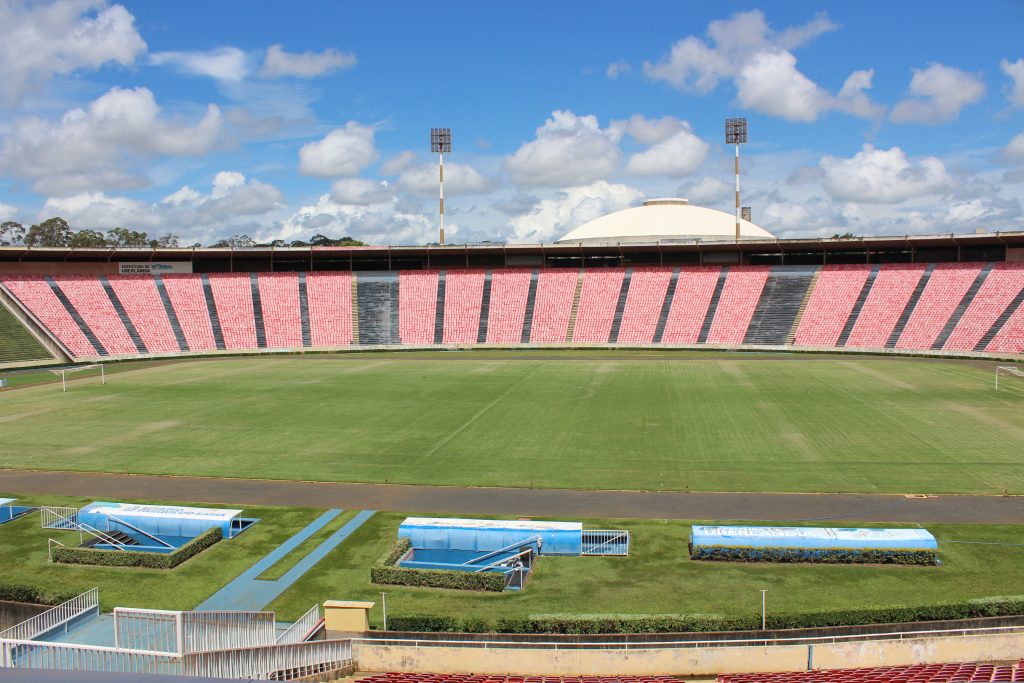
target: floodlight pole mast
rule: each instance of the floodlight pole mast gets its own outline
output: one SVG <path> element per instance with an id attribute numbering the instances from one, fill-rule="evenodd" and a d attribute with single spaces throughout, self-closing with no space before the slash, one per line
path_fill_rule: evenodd
<path id="1" fill-rule="evenodd" d="M 451 128 L 431 128 L 431 152 L 439 154 L 439 205 L 440 219 L 439 242 L 441 245 L 445 245 L 444 223 L 443 160 L 444 154 L 451 152 Z"/>
<path id="2" fill-rule="evenodd" d="M 726 144 L 735 144 L 735 239 L 738 244 L 740 238 L 741 214 L 740 189 L 740 144 L 748 142 L 748 134 L 747 120 L 743 118 L 727 118 L 725 124 L 725 132 Z"/>

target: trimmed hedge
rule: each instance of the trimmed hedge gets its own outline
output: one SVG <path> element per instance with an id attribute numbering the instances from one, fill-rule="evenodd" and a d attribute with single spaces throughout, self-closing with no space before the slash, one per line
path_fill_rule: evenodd
<path id="1" fill-rule="evenodd" d="M 409 538 L 404 537 L 399 539 L 383 557 L 370 568 L 370 583 L 390 585 L 481 591 L 502 592 L 504 588 L 504 576 L 498 573 L 484 572 L 479 573 L 450 570 L 419 569 L 400 567 L 395 564 L 410 550 L 411 542 Z M 430 620 L 446 618 L 432 615 L 419 615 Z M 458 630 L 455 626 L 439 630 Z M 422 630 L 420 629 L 398 629 L 402 630 Z"/>
<path id="2" fill-rule="evenodd" d="M 761 625 L 760 614 L 741 617 L 724 617 L 717 615 L 552 615 L 513 616 L 501 617 L 493 624 L 480 617 L 469 617 L 460 621 L 453 615 L 416 615 L 389 617 L 389 628 L 402 631 L 481 632 L 495 631 L 499 633 L 584 635 L 738 631 L 759 630 Z M 1024 615 L 1024 595 L 994 597 L 940 605 L 858 609 L 815 613 L 768 614 L 767 628 L 773 630 L 924 621 L 941 621 L 983 617 L 1016 616 Z"/>
<path id="3" fill-rule="evenodd" d="M 33 586 L 0 583 L 0 600 L 13 602 L 46 605 L 58 605 L 77 596 L 77 592 L 53 591 L 45 591 Z"/>
<path id="4" fill-rule="evenodd" d="M 928 566 L 935 566 L 938 562 L 937 551 L 917 549 L 865 549 L 843 548 L 814 549 L 798 548 L 763 548 L 747 546 L 738 547 L 718 546 L 690 547 L 690 559 L 695 560 L 754 562 L 861 564 L 894 564 Z"/>
<path id="5" fill-rule="evenodd" d="M 54 562 L 73 564 L 127 567 L 139 567 L 159 569 L 172 569 L 222 540 L 222 532 L 218 526 L 205 532 L 171 553 L 110 550 L 104 550 L 92 548 L 58 548 L 53 551 L 52 556 Z"/>

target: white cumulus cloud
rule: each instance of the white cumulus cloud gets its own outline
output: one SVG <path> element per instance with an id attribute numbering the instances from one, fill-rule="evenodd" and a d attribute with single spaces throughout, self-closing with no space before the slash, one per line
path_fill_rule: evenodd
<path id="1" fill-rule="evenodd" d="M 951 189 L 953 182 L 942 161 L 932 155 L 915 162 L 911 161 L 899 146 L 887 150 L 877 149 L 866 143 L 860 152 L 850 158 L 822 157 L 820 164 L 823 171 L 823 186 L 830 196 L 841 201 L 890 204 L 902 202 L 926 195 L 940 194 Z"/>
<path id="2" fill-rule="evenodd" d="M 288 240 L 305 239 L 318 232 L 335 236 L 349 236 L 371 244 L 414 245 L 427 243 L 436 239 L 436 217 L 400 209 L 395 202 L 366 205 L 336 202 L 326 193 L 314 204 L 302 206 L 291 216 L 284 221 L 280 229 L 273 236 Z M 446 225 L 446 232 L 454 236 L 458 230 L 457 225 Z"/>
<path id="3" fill-rule="evenodd" d="M 618 144 L 621 133 L 614 128 L 602 129 L 594 115 L 578 116 L 569 110 L 556 110 L 536 132 L 535 139 L 524 144 L 505 160 L 505 167 L 514 181 L 523 186 L 563 187 L 584 184 L 608 176 L 617 168 L 621 154 Z"/>
<path id="4" fill-rule="evenodd" d="M 294 77 L 307 79 L 324 75 L 331 72 L 351 67 L 356 64 L 356 58 L 354 54 L 341 52 L 332 48 L 319 52 L 308 51 L 300 53 L 288 53 L 279 43 L 269 47 L 265 56 L 261 73 L 265 78 Z"/>
<path id="5" fill-rule="evenodd" d="M 639 176 L 659 176 L 680 177 L 692 174 L 704 163 L 710 146 L 691 131 L 689 123 L 672 117 L 664 117 L 660 119 L 648 119 L 640 115 L 636 115 L 622 124 L 623 130 L 640 143 L 650 145 L 646 150 L 634 154 L 629 158 L 625 169 L 628 174 Z"/>
<path id="6" fill-rule="evenodd" d="M 1024 59 L 1019 59 L 1014 62 L 1010 62 L 1004 59 L 1000 63 L 1001 70 L 1011 79 L 1011 86 L 1006 94 L 1008 99 L 1014 106 L 1024 106 Z"/>
<path id="7" fill-rule="evenodd" d="M 458 163 L 445 163 L 444 180 L 446 193 L 458 194 L 467 193 L 484 193 L 499 187 L 498 179 L 481 173 L 470 165 Z M 439 193 L 439 170 L 436 165 L 423 164 L 407 168 L 401 172 L 397 184 L 404 190 L 417 194 L 430 195 Z"/>
<path id="8" fill-rule="evenodd" d="M 734 190 L 733 186 L 717 178 L 706 176 L 696 183 L 680 188 L 680 193 L 692 203 L 698 205 L 708 206 L 732 196 Z"/>
<path id="9" fill-rule="evenodd" d="M 101 192 L 89 192 L 74 195 L 47 199 L 39 214 L 40 218 L 58 215 L 64 218 L 76 229 L 88 228 L 104 231 L 114 227 L 125 227 L 144 231 L 160 227 L 161 223 L 159 213 L 153 206 L 141 201 L 125 197 L 109 196 Z"/>
<path id="10" fill-rule="evenodd" d="M 121 5 L 111 5 L 93 0 L 64 0 L 60 2 L 37 3 L 20 0 L 6 0 L 0 4 L 0 88 L 8 103 L 15 103 L 27 92 L 41 87 L 55 75 L 65 75 L 84 69 L 96 69 L 107 63 L 129 66 L 148 48 L 134 26 L 134 17 Z"/>
<path id="11" fill-rule="evenodd" d="M 338 180 L 332 184 L 330 199 L 337 204 L 364 205 L 377 204 L 387 202 L 394 198 L 394 193 L 387 181 L 375 181 L 364 178 L 346 178 Z"/>
<path id="12" fill-rule="evenodd" d="M 621 75 L 632 71 L 632 65 L 624 60 L 621 60 L 610 64 L 606 67 L 606 76 L 611 79 L 616 79 Z"/>
<path id="13" fill-rule="evenodd" d="M 940 124 L 956 119 L 963 107 L 979 101 L 985 93 L 985 85 L 980 76 L 941 64 L 935 63 L 924 69 L 915 69 L 909 88 L 911 96 L 896 104 L 890 115 L 891 120 L 900 123 L 913 123 Z"/>
<path id="14" fill-rule="evenodd" d="M 644 195 L 640 191 L 622 184 L 612 184 L 602 180 L 586 185 L 569 188 L 559 192 L 553 197 L 542 199 L 523 214 L 510 218 L 509 225 L 514 241 L 524 243 L 551 242 L 560 238 L 566 233 L 582 224 L 606 214 L 636 205 Z"/>
<path id="15" fill-rule="evenodd" d="M 865 118 L 878 118 L 885 110 L 871 101 L 865 92 L 871 88 L 872 70 L 854 71 L 836 96 L 815 83 L 799 70 L 793 50 L 811 42 L 823 34 L 839 28 L 823 14 L 806 24 L 776 31 L 771 28 L 760 9 L 735 14 L 728 19 L 710 22 L 707 33 L 708 41 L 691 35 L 676 42 L 661 62 L 644 62 L 644 73 L 648 78 L 666 82 L 679 91 L 706 94 L 724 80 L 731 80 L 736 90 L 738 101 L 742 106 L 788 120 L 806 122 L 814 121 L 824 113 L 834 110 Z"/>
<path id="16" fill-rule="evenodd" d="M 249 70 L 249 56 L 237 47 L 221 47 L 207 51 L 170 51 L 150 54 L 150 63 L 159 66 L 171 66 L 187 74 L 209 77 L 219 81 L 238 82 L 245 78 Z"/>
<path id="17" fill-rule="evenodd" d="M 364 125 L 350 120 L 343 128 L 338 128 L 330 132 L 321 140 L 305 144 L 299 151 L 299 169 L 301 174 L 318 177 L 355 176 L 364 168 L 375 161 L 378 156 L 374 141 L 375 130 L 373 126 Z"/>
<path id="18" fill-rule="evenodd" d="M 18 211 L 16 207 L 12 205 L 0 202 L 0 222 L 11 220 L 17 215 Z"/>
<path id="19" fill-rule="evenodd" d="M 1024 161 L 1024 133 L 1020 133 L 1013 138 L 1004 150 L 1004 156 L 1012 161 Z"/>
<path id="20" fill-rule="evenodd" d="M 192 125 L 164 117 L 151 91 L 145 88 L 125 89 L 115 87 L 89 104 L 86 109 L 77 108 L 66 112 L 58 122 L 32 117 L 15 121 L 11 129 L 0 141 L 0 169 L 14 176 L 31 180 L 35 191 L 51 194 L 65 194 L 115 187 L 135 187 L 145 184 L 145 180 L 131 173 L 131 166 L 139 160 L 157 155 L 192 156 L 205 154 L 217 145 L 222 123 L 220 108 L 210 104 L 201 120 Z"/>

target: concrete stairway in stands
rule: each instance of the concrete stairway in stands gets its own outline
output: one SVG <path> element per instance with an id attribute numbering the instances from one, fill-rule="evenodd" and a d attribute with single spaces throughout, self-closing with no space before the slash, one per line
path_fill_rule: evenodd
<path id="1" fill-rule="evenodd" d="M 398 272 L 382 272 L 380 273 L 359 273 L 357 280 L 357 305 L 352 308 L 358 311 L 358 319 L 359 345 L 399 344 L 399 317 Z"/>
<path id="2" fill-rule="evenodd" d="M 267 348 L 266 335 L 262 304 L 259 286 L 258 273 L 250 272 L 250 283 L 256 335 L 256 339 L 258 348 Z"/>
<path id="3" fill-rule="evenodd" d="M 816 268 L 808 268 L 773 267 L 764 287 L 753 316 L 745 334 L 744 344 L 756 344 L 781 345 L 786 343 L 800 307 L 804 300 Z"/>
<path id="4" fill-rule="evenodd" d="M 222 330 L 208 275 L 202 273 L 201 278 L 203 291 L 209 315 L 216 347 L 217 349 L 222 350 L 226 348 Z"/>
<path id="5" fill-rule="evenodd" d="M 973 351 L 984 351 L 989 344 L 993 339 L 1000 332 L 1007 321 L 1017 310 L 1020 306 L 1024 305 L 1024 289 L 1022 289 L 1000 315 L 984 335 L 975 347 Z"/>
<path id="6" fill-rule="evenodd" d="M 894 348 L 907 324 L 930 279 L 935 267 L 935 264 L 929 264 L 926 268 L 892 331 L 885 345 L 885 348 Z"/>
<path id="7" fill-rule="evenodd" d="M 698 339 L 698 343 L 706 343 L 712 326 L 717 309 L 728 275 L 729 267 L 725 266 L 720 271 L 716 285 L 703 322 L 701 328 Z"/>
<path id="8" fill-rule="evenodd" d="M 99 280 L 115 311 L 119 317 L 138 353 L 142 354 L 149 353 L 135 326 L 126 312 L 122 303 L 110 284 L 108 278 L 104 276 L 99 276 Z"/>
<path id="9" fill-rule="evenodd" d="M 654 343 L 661 343 L 663 338 L 665 327 L 667 323 L 679 278 L 680 268 L 676 267 L 673 271 L 663 302 L 652 341 Z"/>
<path id="10" fill-rule="evenodd" d="M 301 271 L 298 275 L 298 291 L 300 306 L 300 319 L 302 342 L 303 347 L 311 347 L 311 331 L 309 319 L 309 308 L 306 273 Z"/>
<path id="11" fill-rule="evenodd" d="M 931 347 L 932 350 L 942 350 L 948 339 L 965 313 L 992 269 L 993 265 L 991 262 L 986 262 L 969 289 L 964 295 L 956 308 L 953 312 L 942 331 L 933 343 Z"/>
<path id="12" fill-rule="evenodd" d="M 610 343 L 617 343 L 623 315 L 634 268 L 627 268 L 620 289 L 608 341 Z"/>
<path id="13" fill-rule="evenodd" d="M 800 325 L 801 320 L 806 310 L 821 271 L 816 268 L 807 287 L 803 298 L 798 308 L 790 330 L 786 337 L 785 343 L 792 346 L 795 342 L 795 338 Z"/>
<path id="14" fill-rule="evenodd" d="M 523 328 L 521 336 L 521 343 L 525 344 L 529 343 L 532 326 L 539 276 L 538 270 L 534 269 L 531 274 L 531 276 L 526 305 Z"/>
<path id="15" fill-rule="evenodd" d="M 190 350 L 185 335 L 166 289 L 164 281 L 161 275 L 156 275 L 154 278 L 156 288 L 165 312 L 167 316 L 180 351 L 187 352 Z"/>
<path id="16" fill-rule="evenodd" d="M 847 320 L 836 344 L 837 347 L 844 347 L 846 344 L 853 330 L 865 302 L 877 276 L 879 269 L 879 265 L 874 265 L 859 294 L 855 304 Z"/>
<path id="17" fill-rule="evenodd" d="M 446 271 L 440 270 L 438 274 L 437 296 L 435 314 L 434 343 L 439 344 L 443 343 L 444 337 L 444 317 L 446 286 Z"/>
<path id="18" fill-rule="evenodd" d="M 481 303 L 480 315 L 477 338 L 478 343 L 486 343 L 487 339 L 487 331 L 489 316 L 492 282 L 492 270 L 487 270 L 485 274 Z"/>
<path id="19" fill-rule="evenodd" d="M 567 329 L 566 342 L 572 342 L 582 293 L 585 272 L 581 269 L 578 276 L 576 288 L 570 312 L 570 316 Z"/>

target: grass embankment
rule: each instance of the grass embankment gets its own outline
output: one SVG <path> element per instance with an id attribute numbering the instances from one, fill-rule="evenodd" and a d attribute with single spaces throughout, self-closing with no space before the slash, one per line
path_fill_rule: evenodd
<path id="1" fill-rule="evenodd" d="M 153 366 L 112 376 L 106 386 L 85 381 L 64 395 L 47 385 L 0 394 L 3 434 L 0 467 L 308 480 L 550 488 L 813 492 L 1024 493 L 1024 385 L 993 392 L 991 370 L 979 364 L 908 359 L 800 357 L 710 353 L 539 352 L 535 353 L 377 354 L 204 360 Z"/>

